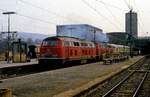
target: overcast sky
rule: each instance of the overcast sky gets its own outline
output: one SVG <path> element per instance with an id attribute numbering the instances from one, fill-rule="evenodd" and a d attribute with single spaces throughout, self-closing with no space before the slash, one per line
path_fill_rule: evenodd
<path id="1" fill-rule="evenodd" d="M 14 11 L 18 14 L 14 15 L 11 15 L 11 30 L 14 31 L 18 31 L 29 32 L 45 34 L 56 34 L 56 25 L 65 24 L 90 24 L 100 28 L 105 32 L 124 32 L 125 28 L 125 13 L 129 11 L 127 4 L 132 5 L 134 11 L 138 12 L 138 32 L 139 36 L 143 36 L 150 35 L 150 0 L 0 0 L 0 11 L 1 13 L 5 11 Z M 7 31 L 7 16 L 0 14 L 0 30 L 3 31 Z"/>

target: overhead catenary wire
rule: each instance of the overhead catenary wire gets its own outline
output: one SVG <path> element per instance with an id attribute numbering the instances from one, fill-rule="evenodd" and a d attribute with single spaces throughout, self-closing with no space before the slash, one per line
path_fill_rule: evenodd
<path id="1" fill-rule="evenodd" d="M 27 26 L 23 24 L 22 23 L 21 27 L 17 28 L 19 32 L 39 32 L 43 34 L 51 33 L 51 32 L 47 30 L 53 28 L 51 27 L 52 28 L 47 27 L 46 29 L 46 27 L 36 26 L 38 25 L 34 26 L 36 25 Z M 32 29 L 35 28 L 36 27 L 36 29 Z M 55 27 L 54 26 L 54 28 L 55 28 Z"/>
<path id="2" fill-rule="evenodd" d="M 27 1 L 23 0 L 19 0 L 20 2 L 25 4 L 28 5 L 33 6 L 31 7 L 37 8 L 48 13 L 52 15 L 52 14 L 60 18 L 62 18 L 66 20 L 69 20 L 73 22 L 77 22 L 78 21 L 73 21 L 73 20 L 59 14 L 51 11 L 45 8 L 39 6 L 31 3 Z"/>
<path id="3" fill-rule="evenodd" d="M 37 20 L 37 21 L 45 23 L 52 24 L 56 25 L 57 24 L 49 21 L 47 21 L 43 20 L 39 18 L 36 18 L 31 16 L 23 15 L 25 14 L 16 13 L 16 15 L 28 18 L 33 20 Z"/>
<path id="4" fill-rule="evenodd" d="M 108 11 L 114 19 L 117 23 L 118 21 L 118 23 L 121 27 L 121 24 L 113 13 L 109 8 L 111 6 L 108 6 L 105 2 L 97 0 L 96 0 L 97 2 L 103 4 L 104 6 Z"/>
<path id="5" fill-rule="evenodd" d="M 85 0 L 83 0 L 81 1 L 94 11 L 100 16 L 110 23 L 116 28 L 120 30 L 120 28 L 113 22 L 112 22 L 105 16 L 92 6 Z"/>
<path id="6" fill-rule="evenodd" d="M 144 32 L 143 28 L 144 26 L 144 22 L 143 24 L 142 20 L 139 8 L 136 6 L 136 4 L 135 0 L 134 1 L 134 5 L 137 10 L 139 19 L 138 18 L 139 24 L 140 29 L 141 27 L 142 32 Z"/>
<path id="7" fill-rule="evenodd" d="M 29 19 L 35 20 L 41 22 L 49 24 L 54 24 L 55 25 L 57 24 L 49 21 L 46 21 L 39 18 L 37 18 L 30 16 L 22 14 L 17 12 L 17 13 L 14 14 L 16 15 L 28 18 Z M 7 12 L 9 10 L 2 9 L 0 8 L 1 11 L 6 11 Z"/>
<path id="8" fill-rule="evenodd" d="M 53 26 L 50 26 L 48 25 L 46 26 L 46 25 L 39 25 L 39 23 L 35 25 L 35 24 L 30 24 L 30 26 L 27 26 L 28 25 L 28 23 L 25 23 L 23 22 L 23 23 L 18 23 L 18 25 L 21 25 L 18 27 L 18 29 L 21 29 L 21 28 L 36 28 L 36 29 L 40 29 L 40 30 L 46 30 L 46 29 L 49 29 L 52 28 Z M 55 28 L 55 25 L 54 25 Z M 20 27 L 21 26 L 21 27 Z"/>
<path id="9" fill-rule="evenodd" d="M 113 8 L 123 11 L 128 11 L 124 9 L 119 7 L 105 2 L 100 0 L 95 0 L 98 1 L 100 3 L 101 3 L 112 8 Z"/>
<path id="10" fill-rule="evenodd" d="M 6 11 L 8 10 L 2 9 L 0 8 L 1 11 Z"/>
<path id="11" fill-rule="evenodd" d="M 130 4 L 127 4 L 129 3 L 125 0 L 123 0 L 127 7 L 131 10 L 132 10 L 132 8 Z"/>
<path id="12" fill-rule="evenodd" d="M 56 24 L 49 21 L 46 21 L 33 17 L 22 14 L 21 14 L 17 12 L 16 15 L 20 17 L 24 17 L 29 19 L 34 20 L 38 22 L 49 24 L 54 25 L 55 27 Z M 34 25 L 34 27 L 36 27 L 40 28 L 41 30 L 41 28 L 44 29 L 44 30 L 50 28 L 48 27 L 43 26 L 45 27 L 43 27 L 38 25 Z M 0 8 L 0 11 L 4 12 L 8 12 L 8 10 Z M 18 31 L 20 29 L 20 31 L 22 30 L 20 28 L 23 28 L 20 26 L 23 26 L 22 22 L 21 25 L 20 24 Z M 24 25 L 25 27 L 29 28 L 27 27 L 34 28 L 30 26 L 32 26 L 33 25 L 27 26 L 25 26 L 25 24 Z M 5 26 L 2 26 L 2 30 L 0 31 L 3 31 L 3 27 Z M 50 27 L 52 27 L 51 25 Z"/>
<path id="13" fill-rule="evenodd" d="M 143 31 L 144 23 L 143 25 L 142 20 L 139 9 L 136 7 L 136 3 L 134 2 L 136 8 L 139 13 L 138 15 L 139 19 L 138 18 L 139 22 L 138 24 L 142 31 Z M 131 1 L 129 5 L 126 0 L 124 0 L 125 3 L 130 10 L 133 10 L 133 4 L 132 6 Z"/>

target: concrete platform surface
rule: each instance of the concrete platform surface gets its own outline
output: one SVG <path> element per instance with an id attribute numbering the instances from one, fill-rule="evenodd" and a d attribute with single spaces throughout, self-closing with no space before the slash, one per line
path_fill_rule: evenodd
<path id="1" fill-rule="evenodd" d="M 33 61 L 24 63 L 8 63 L 5 61 L 1 61 L 0 64 L 0 69 L 3 68 L 9 67 L 22 66 L 36 64 L 38 64 L 38 61 L 36 60 Z"/>
<path id="2" fill-rule="evenodd" d="M 58 94 L 69 90 L 73 90 L 77 88 L 87 84 L 89 82 L 99 77 L 103 77 L 119 69 L 125 68 L 127 66 L 132 64 L 141 58 L 143 57 L 141 56 L 137 56 L 139 57 L 135 57 L 127 61 L 118 63 L 117 64 L 107 65 L 102 65 L 102 63 L 95 63 L 77 66 L 66 68 L 55 70 L 45 72 L 34 74 L 29 75 L 20 77 L 13 78 L 2 80 L 2 83 L 0 83 L 0 87 L 3 88 L 8 88 L 12 89 L 13 95 L 15 95 L 15 97 L 53 97 L 53 96 Z"/>

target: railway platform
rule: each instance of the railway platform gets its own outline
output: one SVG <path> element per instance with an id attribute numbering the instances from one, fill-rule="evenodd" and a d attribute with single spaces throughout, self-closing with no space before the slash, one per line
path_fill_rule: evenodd
<path id="1" fill-rule="evenodd" d="M 11 78 L 2 80 L 2 83 L 0 83 L 0 87 L 3 88 L 9 88 L 11 89 L 14 96 L 19 97 L 71 97 L 76 94 L 81 92 L 82 91 L 99 82 L 100 81 L 104 80 L 109 77 L 113 75 L 116 72 L 120 71 L 124 69 L 141 59 L 144 56 L 137 56 L 126 61 L 118 63 L 114 63 L 111 65 L 103 65 L 102 62 L 93 63 L 82 65 L 65 68 L 54 70 L 44 72 L 33 74 L 28 75 L 19 77 Z"/>
<path id="2" fill-rule="evenodd" d="M 29 65 L 38 64 L 38 61 L 34 59 L 30 62 L 22 63 L 10 63 L 12 62 L 8 63 L 6 62 L 8 61 L 0 61 L 0 69 L 4 68 L 8 68 L 21 66 L 25 66 Z"/>

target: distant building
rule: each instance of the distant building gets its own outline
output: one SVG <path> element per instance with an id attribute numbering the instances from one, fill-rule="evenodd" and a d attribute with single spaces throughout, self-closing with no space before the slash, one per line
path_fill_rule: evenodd
<path id="1" fill-rule="evenodd" d="M 125 19 L 126 25 L 125 23 L 126 27 L 125 25 L 126 31 L 126 32 L 136 38 L 137 38 L 138 34 L 138 22 L 137 13 L 133 12 L 132 13 L 130 16 L 130 12 L 129 12 L 127 13 L 126 14 Z M 131 24 L 131 28 L 130 30 L 130 26 Z M 132 21 L 130 24 L 131 19 Z M 130 31 L 131 29 L 131 33 Z"/>
<path id="2" fill-rule="evenodd" d="M 115 44 L 126 45 L 127 45 L 127 33 L 123 32 L 111 32 L 107 33 L 107 35 L 109 39 L 109 43 Z"/>
<path id="3" fill-rule="evenodd" d="M 103 33 L 102 29 L 101 29 L 97 27 L 91 26 L 93 25 L 83 24 L 72 24 L 68 25 L 57 25 L 56 32 L 57 32 L 57 36 L 64 36 L 73 37 L 86 40 L 90 41 L 101 42 L 108 42 L 108 38 L 105 33 Z"/>

